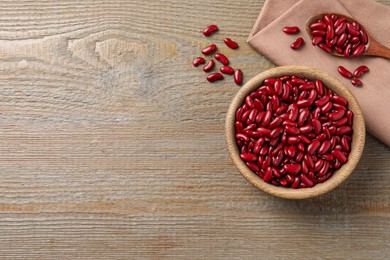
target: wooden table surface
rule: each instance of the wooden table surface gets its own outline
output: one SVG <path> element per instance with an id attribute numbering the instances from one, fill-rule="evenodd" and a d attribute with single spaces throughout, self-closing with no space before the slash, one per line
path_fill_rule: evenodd
<path id="1" fill-rule="evenodd" d="M 158 1 L 128 0 L 92 1 L 2 0 L 0 4 L 0 134 L 0 259 L 59 259 L 200 258 L 246 258 L 264 259 L 299 258 L 390 259 L 390 149 L 368 134 L 362 159 L 352 176 L 342 185 L 328 194 L 308 200 L 292 201 L 269 196 L 249 184 L 237 171 L 228 155 L 224 138 L 224 122 L 227 109 L 238 88 L 229 79 L 215 84 L 206 83 L 202 70 L 193 68 L 191 61 L 209 41 L 200 34 L 203 27 L 214 22 L 221 26 L 221 32 L 211 40 L 221 45 L 224 35 L 236 39 L 241 47 L 236 51 L 224 50 L 244 72 L 247 79 L 275 65 L 250 48 L 245 41 L 264 1 L 259 0 L 237 1 L 230 0 Z M 390 0 L 380 0 L 382 4 L 390 5 Z"/>

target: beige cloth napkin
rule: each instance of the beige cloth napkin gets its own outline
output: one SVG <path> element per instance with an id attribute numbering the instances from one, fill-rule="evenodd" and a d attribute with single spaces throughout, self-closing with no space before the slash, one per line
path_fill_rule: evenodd
<path id="1" fill-rule="evenodd" d="M 318 0 L 267 0 L 264 5 L 248 39 L 248 44 L 267 57 L 277 65 L 302 65 L 314 67 L 329 73 L 345 83 L 356 97 L 363 111 L 368 131 L 390 147 L 390 60 L 378 57 L 369 57 L 347 58 L 336 57 L 326 53 L 317 47 L 312 45 L 310 39 L 305 30 L 306 21 L 311 15 L 319 12 L 330 11 L 348 15 L 358 20 L 377 41 L 390 48 L 390 8 L 370 0 L 328 0 L 324 1 Z M 350 80 L 344 78 L 336 72 L 339 64 L 352 71 L 360 65 L 365 65 L 369 67 L 370 71 L 362 76 L 363 87 L 359 88 L 352 86 Z M 289 45 L 298 37 L 304 37 L 305 45 L 299 50 L 293 51 Z M 301 33 L 294 35 L 289 35 L 282 32 L 283 26 L 299 26 Z"/>

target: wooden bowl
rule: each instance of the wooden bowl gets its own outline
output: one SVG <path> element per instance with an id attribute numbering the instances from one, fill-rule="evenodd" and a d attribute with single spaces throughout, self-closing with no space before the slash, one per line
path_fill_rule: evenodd
<path id="1" fill-rule="evenodd" d="M 313 68 L 300 66 L 284 66 L 268 70 L 261 73 L 250 80 L 241 88 L 233 99 L 228 110 L 226 118 L 226 138 L 228 151 L 235 165 L 243 176 L 252 184 L 263 191 L 276 196 L 289 199 L 302 199 L 314 197 L 325 193 L 333 189 L 345 180 L 353 171 L 361 157 L 365 142 L 365 128 L 364 119 L 358 103 L 352 93 L 345 85 L 335 78 L 326 73 Z M 348 108 L 353 111 L 354 115 L 353 120 L 353 130 L 351 148 L 347 163 L 343 164 L 338 170 L 336 170 L 331 178 L 310 188 L 302 188 L 296 189 L 277 186 L 264 182 L 262 179 L 249 169 L 241 159 L 239 155 L 239 150 L 236 144 L 234 123 L 236 110 L 242 105 L 247 95 L 259 87 L 263 80 L 270 77 L 280 77 L 286 75 L 294 75 L 305 78 L 321 80 L 327 87 L 348 100 Z"/>

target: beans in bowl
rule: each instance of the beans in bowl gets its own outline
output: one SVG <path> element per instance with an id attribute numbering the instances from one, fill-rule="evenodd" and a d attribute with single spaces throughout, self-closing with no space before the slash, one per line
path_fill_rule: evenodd
<path id="1" fill-rule="evenodd" d="M 240 158 L 245 162 L 246 166 L 266 182 L 274 185 L 295 188 L 310 188 L 331 178 L 335 171 L 348 161 L 348 156 L 351 149 L 353 112 L 348 109 L 348 103 L 346 99 L 331 90 L 319 80 L 312 80 L 295 76 L 286 75 L 278 78 L 266 78 L 258 88 L 246 97 L 241 106 L 236 110 L 235 121 L 235 139 L 240 152 Z"/>

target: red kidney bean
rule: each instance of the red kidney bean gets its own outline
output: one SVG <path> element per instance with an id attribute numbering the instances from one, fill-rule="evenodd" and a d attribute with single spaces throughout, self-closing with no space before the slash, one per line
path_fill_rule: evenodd
<path id="1" fill-rule="evenodd" d="M 355 78 L 351 80 L 351 83 L 355 86 L 362 86 L 363 82 L 362 84 L 362 81 L 356 78 Z"/>
<path id="2" fill-rule="evenodd" d="M 333 25 L 327 25 L 326 30 L 326 40 L 330 41 L 330 40 L 334 38 L 334 30 Z"/>
<path id="3" fill-rule="evenodd" d="M 321 132 L 321 124 L 319 120 L 314 118 L 314 119 L 311 120 L 311 124 L 313 128 L 314 133 L 315 135 L 319 135 Z"/>
<path id="4" fill-rule="evenodd" d="M 320 43 L 318 46 L 325 51 L 329 53 L 332 53 L 333 52 L 331 48 L 327 45 L 323 43 Z"/>
<path id="5" fill-rule="evenodd" d="M 212 44 L 206 47 L 201 50 L 202 54 L 207 55 L 208 55 L 214 52 L 217 48 L 218 47 L 214 44 Z"/>
<path id="6" fill-rule="evenodd" d="M 268 126 L 269 129 L 274 129 L 280 125 L 281 125 L 281 124 L 283 121 L 283 119 L 279 117 L 277 117 L 273 119 Z"/>
<path id="7" fill-rule="evenodd" d="M 359 31 L 360 30 L 355 29 L 352 24 L 353 23 L 346 22 L 347 30 L 350 35 L 354 36 L 358 36 L 360 34 Z"/>
<path id="8" fill-rule="evenodd" d="M 319 36 L 323 37 L 326 36 L 326 31 L 324 30 L 315 30 L 311 31 L 312 36 Z"/>
<path id="9" fill-rule="evenodd" d="M 364 73 L 369 71 L 369 68 L 367 66 L 363 65 L 361 66 L 360 66 L 356 69 L 355 70 L 353 74 L 353 77 L 356 78 L 357 78 L 363 75 Z"/>
<path id="10" fill-rule="evenodd" d="M 292 135 L 299 135 L 300 133 L 300 129 L 297 128 L 292 126 L 286 125 L 288 126 L 284 126 L 286 127 L 284 128 L 287 134 Z"/>
<path id="11" fill-rule="evenodd" d="M 260 167 L 256 164 L 251 162 L 246 162 L 246 166 L 255 173 L 260 171 Z"/>
<path id="12" fill-rule="evenodd" d="M 355 36 L 351 38 L 350 42 L 354 44 L 360 42 L 360 38 L 357 36 Z"/>
<path id="13" fill-rule="evenodd" d="M 313 38 L 312 41 L 312 45 L 315 46 L 319 44 L 324 42 L 324 38 L 320 36 L 317 36 Z"/>
<path id="14" fill-rule="evenodd" d="M 310 29 L 313 30 L 322 30 L 326 29 L 326 24 L 322 22 L 315 22 L 317 23 L 313 23 L 310 25 Z"/>
<path id="15" fill-rule="evenodd" d="M 224 79 L 223 75 L 221 73 L 215 72 L 216 73 L 212 73 L 207 76 L 207 80 L 210 82 L 213 82 Z"/>
<path id="16" fill-rule="evenodd" d="M 302 152 L 298 152 L 298 153 L 295 158 L 296 160 L 296 162 L 302 162 L 302 161 L 304 157 L 304 153 Z"/>
<path id="17" fill-rule="evenodd" d="M 234 74 L 234 69 L 232 67 L 228 66 L 222 66 L 220 69 L 221 72 L 225 74 L 230 74 L 230 75 Z"/>
<path id="18" fill-rule="evenodd" d="M 339 109 L 341 110 L 336 110 L 336 111 L 329 114 L 328 118 L 333 121 L 336 121 L 342 118 L 345 114 L 345 110 Z"/>
<path id="19" fill-rule="evenodd" d="M 347 121 L 347 125 L 351 126 L 352 124 L 353 116 L 353 112 L 350 110 L 349 109 L 346 113 Z"/>
<path id="20" fill-rule="evenodd" d="M 338 135 L 344 135 L 351 134 L 352 132 L 352 128 L 349 126 L 341 126 L 337 128 L 335 134 Z"/>
<path id="21" fill-rule="evenodd" d="M 277 79 L 274 84 L 274 89 L 277 95 L 281 95 L 283 91 L 282 86 L 283 84 L 281 80 L 279 79 Z"/>
<path id="22" fill-rule="evenodd" d="M 225 37 L 224 42 L 229 48 L 233 49 L 237 49 L 239 46 L 237 43 L 229 38 L 226 38 Z"/>
<path id="23" fill-rule="evenodd" d="M 350 151 L 350 146 L 347 136 L 343 136 L 341 139 L 341 141 L 340 141 L 343 151 L 348 152 Z"/>
<path id="24" fill-rule="evenodd" d="M 364 44 L 359 44 L 361 45 L 357 45 L 359 46 L 355 48 L 357 49 L 354 49 L 351 55 L 354 57 L 356 57 L 360 55 L 364 52 L 366 47 L 365 46 Z"/>
<path id="25" fill-rule="evenodd" d="M 338 66 L 338 68 L 337 68 L 339 73 L 344 77 L 350 79 L 352 78 L 352 73 L 348 70 L 342 66 Z"/>
<path id="26" fill-rule="evenodd" d="M 340 163 L 343 163 L 347 162 L 348 159 L 347 158 L 340 150 L 334 150 L 333 149 L 332 154 Z"/>
<path id="27" fill-rule="evenodd" d="M 275 138 L 282 134 L 284 131 L 282 127 L 278 127 L 274 129 L 273 129 L 270 134 L 270 136 L 269 134 L 270 138 Z"/>
<path id="28" fill-rule="evenodd" d="M 294 144 L 298 144 L 300 142 L 300 138 L 296 136 L 289 136 L 287 139 L 287 143 L 291 145 Z"/>
<path id="29" fill-rule="evenodd" d="M 324 140 L 321 144 L 320 148 L 318 150 L 318 154 L 325 154 L 329 150 L 331 145 L 329 140 Z"/>
<path id="30" fill-rule="evenodd" d="M 314 154 L 319 148 L 321 144 L 320 145 L 320 141 L 316 140 L 313 141 L 309 144 L 307 148 L 307 152 L 310 154 Z"/>
<path id="31" fill-rule="evenodd" d="M 301 166 L 300 164 L 284 164 L 283 167 L 286 173 L 296 175 L 300 172 L 302 167 Z"/>
<path id="32" fill-rule="evenodd" d="M 332 102 L 330 102 L 326 103 L 323 107 L 322 105 L 321 110 L 322 113 L 326 113 L 330 111 L 331 110 L 333 105 Z"/>
<path id="33" fill-rule="evenodd" d="M 218 31 L 218 26 L 214 24 L 212 24 L 208 26 L 203 30 L 203 34 L 206 36 L 209 36 L 217 31 Z"/>
<path id="34" fill-rule="evenodd" d="M 344 49 L 343 56 L 345 57 L 349 57 L 351 55 L 352 49 L 352 45 L 350 42 Z"/>
<path id="35" fill-rule="evenodd" d="M 317 172 L 317 176 L 321 177 L 327 174 L 329 169 L 329 165 L 330 166 L 328 161 L 323 161 L 323 165 L 319 171 Z"/>
<path id="36" fill-rule="evenodd" d="M 323 97 L 315 101 L 315 105 L 319 107 L 322 107 L 323 106 L 329 101 L 330 97 L 328 96 L 323 96 Z"/>
<path id="37" fill-rule="evenodd" d="M 293 49 L 299 49 L 302 45 L 304 42 L 303 38 L 301 37 L 299 38 L 298 38 L 289 46 Z"/>
<path id="38" fill-rule="evenodd" d="M 347 23 L 343 22 L 337 27 L 336 26 L 335 32 L 334 32 L 337 36 L 343 33 L 344 33 L 344 32 L 346 29 L 346 24 Z"/>
<path id="39" fill-rule="evenodd" d="M 299 187 L 300 183 L 300 179 L 297 175 L 294 179 L 294 181 L 291 185 L 292 188 L 295 189 Z"/>
<path id="40" fill-rule="evenodd" d="M 214 68 L 215 64 L 214 60 L 211 60 L 208 62 L 207 63 L 203 68 L 204 73 L 205 72 L 209 72 L 210 71 Z"/>
<path id="41" fill-rule="evenodd" d="M 255 154 L 245 153 L 241 153 L 240 156 L 242 160 L 249 162 L 253 162 L 257 161 L 257 156 Z"/>
<path id="42" fill-rule="evenodd" d="M 360 32 L 360 39 L 362 44 L 367 44 L 368 42 L 368 38 L 367 34 L 364 30 L 360 29 L 359 34 Z"/>
<path id="43" fill-rule="evenodd" d="M 337 19 L 334 24 L 334 27 L 338 27 L 340 24 L 346 20 L 345 17 L 341 17 Z"/>
<path id="44" fill-rule="evenodd" d="M 300 113 L 298 117 L 297 124 L 298 122 L 298 126 L 302 126 L 306 121 L 309 115 L 310 115 L 310 111 L 306 108 L 304 108 L 304 110 L 303 108 L 301 112 L 300 110 Z"/>
<path id="45" fill-rule="evenodd" d="M 328 25 L 333 25 L 333 21 L 331 17 L 331 15 L 325 14 L 323 17 L 323 21 Z"/>
<path id="46" fill-rule="evenodd" d="M 237 69 L 234 73 L 234 81 L 237 85 L 241 85 L 242 83 L 242 71 L 239 69 Z"/>
<path id="47" fill-rule="evenodd" d="M 193 66 L 198 67 L 200 65 L 205 63 L 205 59 L 201 57 L 196 57 L 195 59 L 194 57 L 193 63 L 192 61 Z"/>
<path id="48" fill-rule="evenodd" d="M 271 167 L 267 167 L 267 168 L 264 175 L 263 179 L 265 182 L 269 182 L 271 180 L 272 176 L 272 169 Z"/>
<path id="49" fill-rule="evenodd" d="M 214 53 L 214 58 L 219 61 L 224 65 L 225 65 L 225 66 L 229 64 L 229 60 L 228 59 L 224 54 L 220 53 L 216 53 L 215 55 Z"/>
<path id="50" fill-rule="evenodd" d="M 299 27 L 295 26 L 287 26 L 283 28 L 283 32 L 285 32 L 287 34 L 294 34 L 299 33 L 300 29 L 299 31 Z"/>
<path id="51" fill-rule="evenodd" d="M 347 100 L 343 97 L 338 95 L 333 95 L 332 98 L 333 102 L 338 103 L 342 105 L 347 106 L 348 104 Z"/>
<path id="52" fill-rule="evenodd" d="M 302 182 L 307 186 L 305 187 L 313 187 L 314 185 L 314 184 L 306 175 L 302 174 L 300 174 L 299 177 Z"/>
<path id="53" fill-rule="evenodd" d="M 346 33 L 342 33 L 341 36 L 340 34 L 336 42 L 336 46 L 340 47 L 341 46 L 345 43 L 347 39 L 347 35 Z"/>

